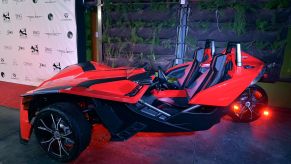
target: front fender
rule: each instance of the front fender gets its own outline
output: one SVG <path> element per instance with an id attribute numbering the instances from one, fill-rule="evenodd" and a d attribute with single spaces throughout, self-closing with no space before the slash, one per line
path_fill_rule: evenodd
<path id="1" fill-rule="evenodd" d="M 32 125 L 30 119 L 29 121 L 29 116 L 28 105 L 27 107 L 28 101 L 32 98 L 28 97 L 23 97 L 21 98 L 20 111 L 20 137 L 21 141 L 23 141 L 28 142 L 31 136 L 32 130 Z"/>

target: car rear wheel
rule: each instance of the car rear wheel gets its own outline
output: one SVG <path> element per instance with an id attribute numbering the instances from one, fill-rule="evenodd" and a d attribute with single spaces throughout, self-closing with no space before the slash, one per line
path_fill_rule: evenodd
<path id="1" fill-rule="evenodd" d="M 45 108 L 38 113 L 35 120 L 34 125 L 34 131 L 37 139 L 39 143 L 42 148 L 48 155 L 56 160 L 64 162 L 70 161 L 76 158 L 88 145 L 90 141 L 91 135 L 91 126 L 87 120 L 83 116 L 82 112 L 75 105 L 68 103 L 55 103 Z"/>
<path id="2" fill-rule="evenodd" d="M 251 85 L 253 86 L 248 87 L 230 107 L 230 115 L 236 123 L 237 122 L 251 122 L 256 120 L 260 117 L 262 113 L 262 109 L 264 109 L 268 104 L 268 98 L 266 93 L 263 88 L 257 85 Z"/>

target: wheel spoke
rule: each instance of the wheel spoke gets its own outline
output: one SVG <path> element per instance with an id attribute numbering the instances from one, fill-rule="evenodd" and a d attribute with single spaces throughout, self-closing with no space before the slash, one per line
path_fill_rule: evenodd
<path id="1" fill-rule="evenodd" d="M 55 140 L 54 138 L 51 142 L 50 140 L 50 143 L 49 143 L 47 151 L 50 152 L 51 145 Z"/>
<path id="2" fill-rule="evenodd" d="M 62 140 L 58 140 L 59 145 L 60 157 L 61 155 L 61 154 L 62 149 L 64 153 L 68 156 L 69 154 L 65 149 L 63 146 L 62 142 L 60 141 Z"/>
<path id="3" fill-rule="evenodd" d="M 46 131 L 52 134 L 53 134 L 51 130 L 41 126 L 36 127 L 41 130 Z"/>
<path id="4" fill-rule="evenodd" d="M 58 130 L 59 126 L 60 123 L 62 119 L 60 117 L 59 119 L 56 126 L 56 130 Z"/>
<path id="5" fill-rule="evenodd" d="M 53 140 L 54 140 L 53 136 L 52 138 L 46 141 L 42 141 L 41 144 L 44 144 L 52 141 Z"/>
<path id="6" fill-rule="evenodd" d="M 54 129 L 56 129 L 56 125 L 53 115 L 51 114 L 52 121 L 54 126 Z"/>
<path id="7" fill-rule="evenodd" d="M 59 152 L 59 156 L 62 157 L 62 153 L 61 142 L 62 141 L 58 140 Z"/>
<path id="8" fill-rule="evenodd" d="M 53 131 L 49 128 L 47 126 L 41 118 L 40 120 L 42 123 L 44 127 L 44 129 L 39 127 L 38 128 L 42 130 L 45 130 L 51 133 L 52 135 L 53 133 Z"/>
<path id="9" fill-rule="evenodd" d="M 248 88 L 248 97 L 250 100 L 252 93 L 251 92 L 251 88 Z"/>
<path id="10" fill-rule="evenodd" d="M 63 139 L 68 140 L 74 144 L 75 142 L 70 138 L 62 136 Z"/>
<path id="11" fill-rule="evenodd" d="M 73 133 L 71 131 L 68 133 L 60 136 L 63 138 L 65 138 L 71 134 Z"/>
<path id="12" fill-rule="evenodd" d="M 239 115 L 241 120 L 242 119 L 244 114 L 248 111 L 244 109 L 247 107 L 245 106 L 243 106 L 243 108 L 240 113 Z"/>
<path id="13" fill-rule="evenodd" d="M 251 117 L 250 115 L 250 120 L 252 120 L 253 116 L 253 111 L 249 106 L 248 109 L 250 111 Z"/>

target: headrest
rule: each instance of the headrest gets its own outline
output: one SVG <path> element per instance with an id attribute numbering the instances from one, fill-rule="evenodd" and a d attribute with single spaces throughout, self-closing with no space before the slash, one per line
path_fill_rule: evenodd
<path id="1" fill-rule="evenodd" d="M 198 49 L 196 52 L 196 61 L 201 62 L 202 62 L 204 55 L 204 49 Z"/>
<path id="2" fill-rule="evenodd" d="M 214 63 L 214 68 L 213 66 L 211 67 L 217 71 L 221 70 L 223 68 L 226 61 L 227 55 L 223 54 L 219 54 L 215 56 L 213 60 L 214 60 L 213 63 L 214 61 L 213 65 Z"/>

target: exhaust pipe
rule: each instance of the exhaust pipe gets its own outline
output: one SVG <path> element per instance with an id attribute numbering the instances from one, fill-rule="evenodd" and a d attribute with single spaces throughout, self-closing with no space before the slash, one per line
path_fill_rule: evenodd
<path id="1" fill-rule="evenodd" d="M 238 67 L 241 67 L 242 65 L 242 60 L 241 49 L 241 45 L 242 44 L 238 43 L 236 45 L 236 62 Z"/>

